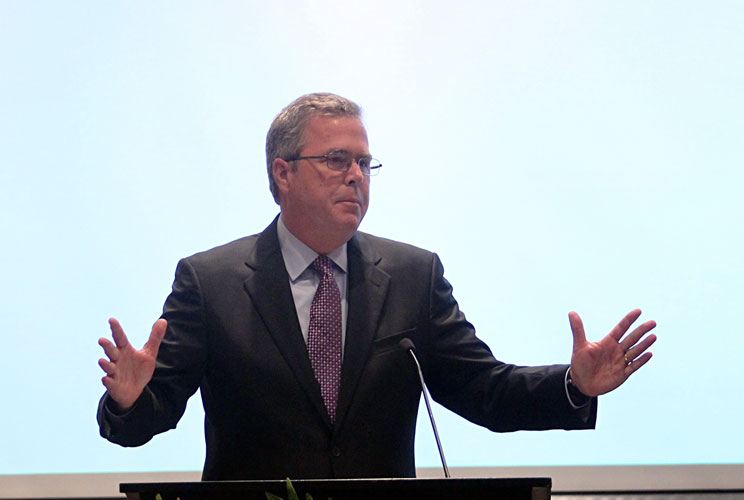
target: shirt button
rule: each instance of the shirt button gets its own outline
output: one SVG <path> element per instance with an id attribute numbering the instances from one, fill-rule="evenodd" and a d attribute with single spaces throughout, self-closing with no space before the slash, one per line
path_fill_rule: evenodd
<path id="1" fill-rule="evenodd" d="M 340 457 L 341 455 L 341 451 L 339 447 L 335 446 L 334 446 L 331 451 L 332 455 L 335 457 Z"/>

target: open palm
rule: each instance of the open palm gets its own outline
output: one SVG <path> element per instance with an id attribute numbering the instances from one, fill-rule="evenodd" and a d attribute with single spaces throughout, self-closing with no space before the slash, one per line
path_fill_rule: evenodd
<path id="1" fill-rule="evenodd" d="M 112 317 L 109 321 L 114 343 L 106 338 L 99 339 L 99 344 L 103 349 L 108 359 L 99 358 L 99 365 L 106 374 L 101 380 L 111 397 L 119 406 L 119 410 L 127 410 L 134 404 L 153 375 L 158 351 L 166 330 L 167 322 L 163 319 L 159 319 L 154 325 L 147 343 L 141 350 L 136 350 L 129 342 L 119 322 Z"/>
<path id="2" fill-rule="evenodd" d="M 597 342 L 587 342 L 583 324 L 578 314 L 574 312 L 569 313 L 569 319 L 574 339 L 571 367 L 572 379 L 577 388 L 587 396 L 597 396 L 611 391 L 620 386 L 632 374 L 648 362 L 652 355 L 647 349 L 656 341 L 656 335 L 645 335 L 657 325 L 654 321 L 647 321 L 636 328 L 629 334 L 623 338 L 630 327 L 641 315 L 641 311 L 637 309 L 627 314 L 612 330 L 607 336 Z"/>

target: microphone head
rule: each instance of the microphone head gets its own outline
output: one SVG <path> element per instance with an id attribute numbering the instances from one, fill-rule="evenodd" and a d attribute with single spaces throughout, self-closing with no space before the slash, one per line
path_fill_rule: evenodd
<path id="1" fill-rule="evenodd" d="M 411 340 L 409 338 L 405 337 L 399 341 L 399 346 L 403 349 L 407 351 L 411 351 L 415 350 L 415 346 Z"/>

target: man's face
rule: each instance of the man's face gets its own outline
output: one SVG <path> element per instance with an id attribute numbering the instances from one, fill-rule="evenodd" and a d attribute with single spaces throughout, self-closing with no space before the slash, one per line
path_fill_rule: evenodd
<path id="1" fill-rule="evenodd" d="M 330 170 L 323 159 L 296 160 L 290 164 L 279 161 L 279 172 L 276 161 L 274 171 L 281 193 L 280 203 L 285 224 L 299 238 L 317 251 L 315 241 L 332 243 L 334 248 L 341 245 L 353 235 L 367 211 L 369 200 L 369 177 L 362 174 L 355 161 L 347 172 Z M 310 119 L 304 131 L 304 145 L 299 156 L 319 156 L 334 151 L 345 151 L 354 158 L 369 155 L 366 131 L 360 119 L 346 116 L 339 117 L 319 115 Z"/>

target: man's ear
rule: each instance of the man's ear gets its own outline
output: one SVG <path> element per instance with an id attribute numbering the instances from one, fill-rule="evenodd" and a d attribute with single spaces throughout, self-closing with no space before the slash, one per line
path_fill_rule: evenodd
<path id="1" fill-rule="evenodd" d="M 276 183 L 280 193 L 285 192 L 288 188 L 288 176 L 291 169 L 289 163 L 284 160 L 280 158 L 276 158 L 272 164 L 272 171 L 274 180 Z"/>

